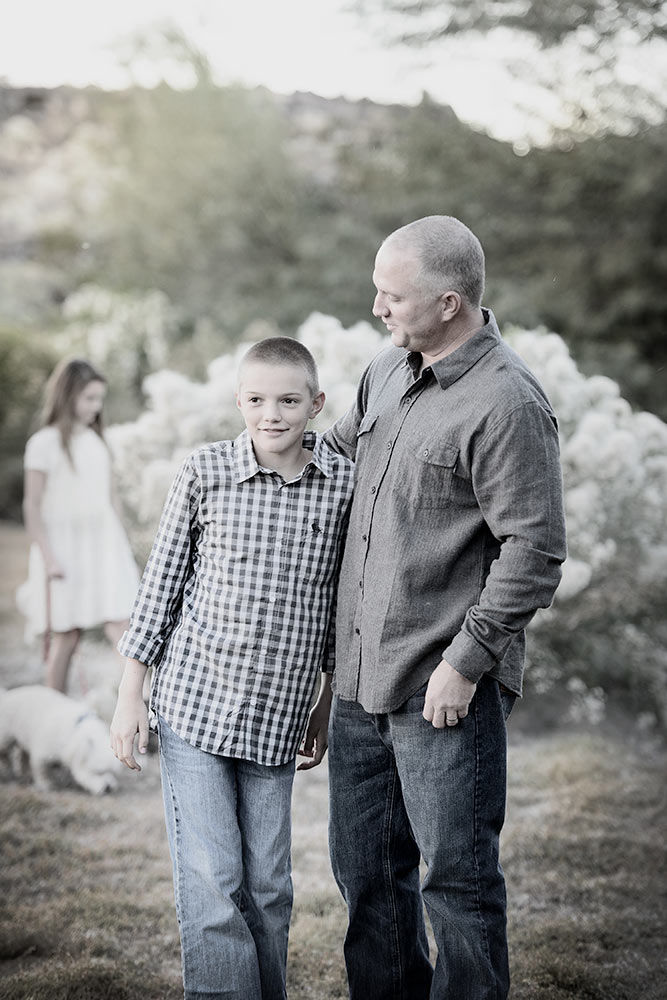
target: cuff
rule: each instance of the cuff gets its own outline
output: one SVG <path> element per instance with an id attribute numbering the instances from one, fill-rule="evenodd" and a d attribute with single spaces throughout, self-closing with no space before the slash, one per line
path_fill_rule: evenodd
<path id="1" fill-rule="evenodd" d="M 475 684 L 479 682 L 484 675 L 496 665 L 497 661 L 491 654 L 466 632 L 461 631 L 455 637 L 448 647 L 443 651 L 442 656 L 458 673 Z"/>
<path id="2" fill-rule="evenodd" d="M 164 639 L 160 636 L 152 638 L 134 635 L 129 631 L 125 631 L 117 645 L 117 650 L 122 656 L 139 661 L 147 666 L 155 666 L 161 659 L 164 647 Z"/>

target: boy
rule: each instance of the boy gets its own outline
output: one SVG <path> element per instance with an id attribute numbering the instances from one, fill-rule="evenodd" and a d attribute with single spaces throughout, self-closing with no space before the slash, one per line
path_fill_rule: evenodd
<path id="1" fill-rule="evenodd" d="M 147 751 L 148 715 L 141 694 L 147 667 L 154 667 L 151 704 L 157 716 L 165 815 L 173 867 L 186 999 L 277 1000 L 284 998 L 287 945 L 292 896 L 290 857 L 290 804 L 296 754 L 305 729 L 300 770 L 320 764 L 326 749 L 333 663 L 333 605 L 339 559 L 353 483 L 353 463 L 331 451 L 317 434 L 303 432 L 325 403 L 313 357 L 300 342 L 279 336 L 253 345 L 241 361 L 236 399 L 247 427 L 236 440 L 204 445 L 186 460 L 171 486 L 128 629 L 118 646 L 127 659 L 111 730 L 113 752 L 131 769 L 141 770 L 132 753 L 137 732 L 139 753 Z M 318 670 L 323 670 L 319 698 L 308 715 Z"/>

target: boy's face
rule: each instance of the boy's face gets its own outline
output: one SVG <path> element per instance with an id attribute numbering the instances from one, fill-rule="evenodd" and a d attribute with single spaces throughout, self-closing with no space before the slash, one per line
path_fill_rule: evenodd
<path id="1" fill-rule="evenodd" d="M 257 459 L 263 465 L 271 468 L 274 461 L 284 462 L 301 454 L 303 434 L 309 420 L 321 411 L 324 402 L 324 394 L 320 392 L 314 396 L 308 383 L 305 369 L 297 365 L 278 365 L 250 361 L 242 366 L 236 398 L 254 446 Z"/>

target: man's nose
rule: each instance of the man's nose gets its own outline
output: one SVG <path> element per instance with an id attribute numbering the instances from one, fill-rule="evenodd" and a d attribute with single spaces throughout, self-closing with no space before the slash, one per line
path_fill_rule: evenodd
<path id="1" fill-rule="evenodd" d="M 387 313 L 387 305 L 381 294 L 378 292 L 375 297 L 373 304 L 372 311 L 373 315 L 379 318 Z"/>

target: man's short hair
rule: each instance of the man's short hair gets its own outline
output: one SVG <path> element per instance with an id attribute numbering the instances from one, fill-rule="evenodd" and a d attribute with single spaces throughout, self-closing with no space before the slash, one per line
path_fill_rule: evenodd
<path id="1" fill-rule="evenodd" d="M 317 367 L 314 357 L 306 346 L 299 341 L 288 337 L 279 336 L 267 338 L 252 345 L 241 360 L 239 367 L 239 380 L 244 367 L 247 363 L 256 362 L 277 365 L 297 366 L 305 370 L 308 387 L 314 397 L 319 391 L 319 379 Z"/>
<path id="2" fill-rule="evenodd" d="M 419 277 L 437 295 L 449 290 L 457 291 L 472 307 L 480 307 L 483 295 L 485 279 L 485 262 L 483 249 L 477 237 L 459 220 L 450 216 L 428 216 L 410 223 L 391 234 L 386 241 L 401 248 L 414 248 L 420 263 Z"/>

